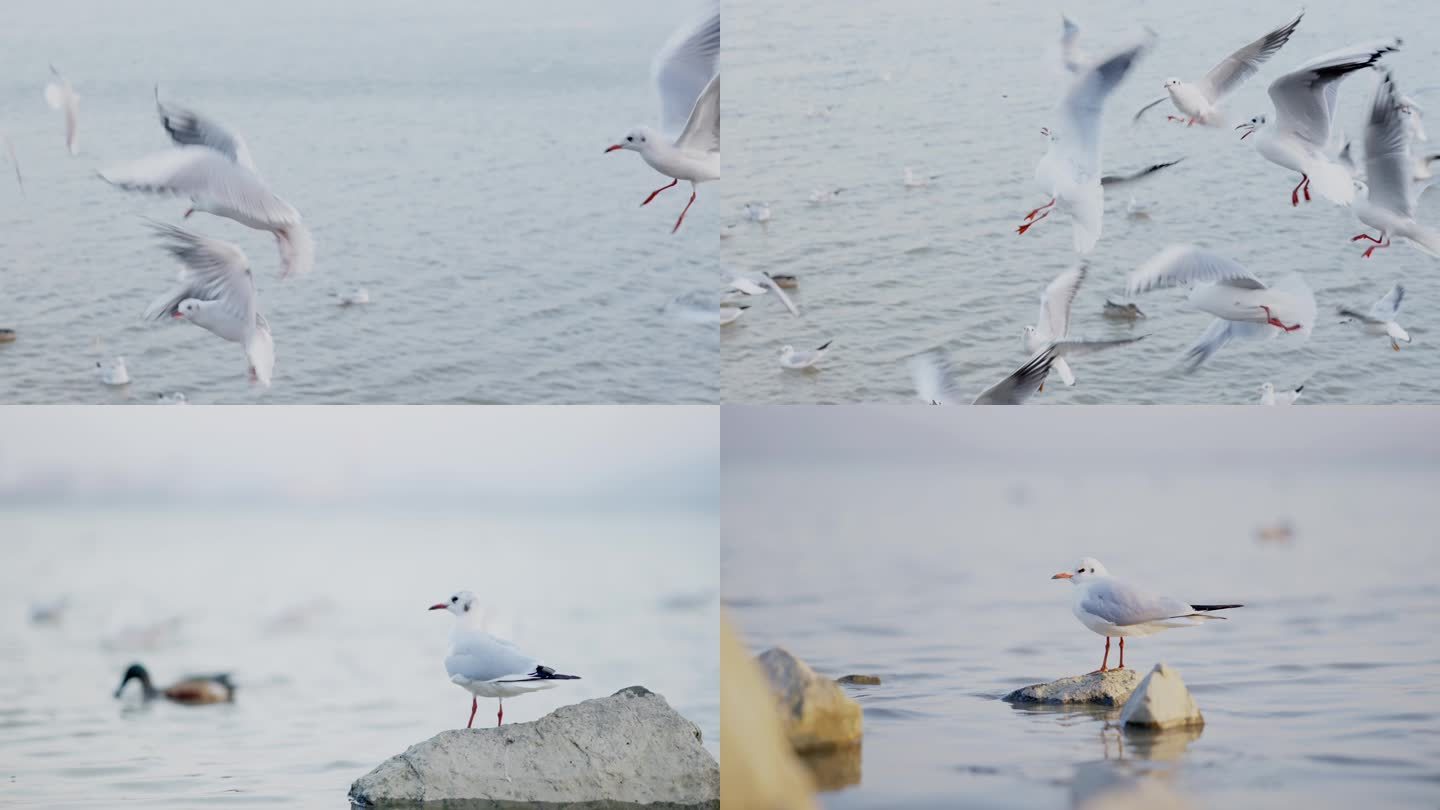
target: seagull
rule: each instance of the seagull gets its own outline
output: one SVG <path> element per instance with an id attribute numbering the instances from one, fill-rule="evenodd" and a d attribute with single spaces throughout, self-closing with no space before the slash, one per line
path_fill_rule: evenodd
<path id="1" fill-rule="evenodd" d="M 1368 314 L 1344 307 L 1338 309 L 1339 314 L 1346 317 L 1345 323 L 1355 321 L 1361 325 L 1365 334 L 1388 337 L 1393 350 L 1400 351 L 1399 341 L 1410 343 L 1411 339 L 1407 332 L 1397 323 L 1396 319 L 1405 294 L 1405 287 L 1397 282 L 1386 295 L 1373 304 Z"/>
<path id="2" fill-rule="evenodd" d="M 1348 205 L 1354 200 L 1354 187 L 1349 174 L 1341 164 L 1331 158 L 1333 121 L 1338 95 L 1339 82 L 1352 73 L 1374 66 L 1383 55 L 1400 49 L 1400 40 L 1395 40 L 1352 47 L 1316 58 L 1274 81 L 1267 91 L 1276 109 L 1274 124 L 1269 123 L 1264 115 L 1254 117 L 1234 128 L 1245 131 L 1240 140 L 1256 135 L 1255 148 L 1266 160 L 1301 174 L 1301 180 L 1292 191 L 1292 206 L 1298 206 L 1300 192 L 1309 201 L 1312 182 L 1318 194 L 1337 204 Z"/>
<path id="3" fill-rule="evenodd" d="M 1054 211 L 1057 205 L 1071 216 L 1074 249 L 1082 255 L 1092 250 L 1100 237 L 1103 206 L 1100 142 L 1103 103 L 1153 41 L 1153 33 L 1148 33 L 1141 42 L 1086 68 L 1075 76 L 1059 105 L 1060 129 L 1042 129 L 1049 143 L 1047 151 L 1036 167 L 1035 178 L 1039 186 L 1052 196 L 1047 203 L 1031 211 L 1016 231 L 1022 235 L 1031 227 Z"/>
<path id="4" fill-rule="evenodd" d="M 121 684 L 114 693 L 115 698 L 120 698 L 126 685 L 132 680 L 138 680 L 141 685 L 143 700 L 147 702 L 155 699 L 162 698 L 178 703 L 192 705 L 234 702 L 235 687 L 228 674 L 198 675 L 189 676 L 176 683 L 162 689 L 155 688 L 145 667 L 137 663 L 131 665 L 124 674 Z"/>
<path id="5" fill-rule="evenodd" d="M 96 367 L 99 378 L 103 384 L 111 386 L 121 386 L 129 384 L 131 380 L 123 356 L 118 356 L 107 362 L 96 362 Z"/>
<path id="6" fill-rule="evenodd" d="M 237 245 L 202 236 L 176 226 L 152 222 L 152 228 L 164 241 L 161 246 L 183 264 L 178 284 L 151 303 L 143 315 L 146 320 L 184 319 L 226 340 L 240 344 L 245 352 L 250 380 L 270 387 L 275 359 L 273 338 L 269 324 L 258 309 L 258 297 L 248 259 Z"/>
<path id="7" fill-rule="evenodd" d="M 160 393 L 156 394 L 156 404 L 161 405 L 171 405 L 184 406 L 189 404 L 186 395 L 182 392 L 175 392 L 170 394 Z"/>
<path id="8" fill-rule="evenodd" d="M 44 96 L 51 109 L 64 110 L 66 130 L 66 146 L 72 156 L 78 154 L 78 107 L 79 97 L 68 80 L 64 78 L 52 64 L 50 68 L 52 79 L 45 87 Z"/>
<path id="9" fill-rule="evenodd" d="M 1426 254 L 1440 258 L 1440 232 L 1419 224 L 1414 217 L 1417 198 L 1416 165 L 1410 151 L 1411 133 L 1406 124 L 1392 75 L 1386 70 L 1376 87 L 1365 131 L 1365 179 L 1355 184 L 1366 192 L 1354 205 L 1355 216 L 1365 225 L 1379 230 L 1379 237 L 1363 233 L 1353 236 L 1352 242 L 1364 240 L 1373 243 L 1361 255 L 1369 259 L 1376 250 L 1390 246 L 1392 236 L 1402 237 Z"/>
<path id="10" fill-rule="evenodd" d="M 834 188 L 832 189 L 814 189 L 810 194 L 808 199 L 811 204 L 823 204 L 832 202 L 845 190 L 842 188 Z"/>
<path id="11" fill-rule="evenodd" d="M 433 605 L 428 610 L 446 610 L 458 617 L 450 636 L 450 648 L 445 659 L 445 666 L 451 682 L 472 693 L 472 708 L 466 728 L 471 728 L 478 705 L 478 696 L 498 698 L 497 727 L 503 723 L 503 698 L 560 686 L 560 681 L 577 680 L 579 676 L 562 674 L 521 653 L 513 644 L 482 630 L 482 611 L 478 609 L 477 596 L 471 591 L 458 591 L 446 601 Z"/>
<path id="12" fill-rule="evenodd" d="M 1065 571 L 1053 575 L 1052 579 L 1068 579 L 1076 588 L 1073 594 L 1072 610 L 1081 623 L 1093 632 L 1106 637 L 1105 653 L 1099 673 L 1106 672 L 1111 637 L 1120 637 L 1120 659 L 1117 669 L 1124 669 L 1124 641 L 1126 637 L 1152 635 L 1171 628 L 1197 625 L 1207 620 L 1222 620 L 1226 617 L 1207 615 L 1214 611 L 1243 607 L 1239 604 L 1192 605 L 1170 597 L 1152 594 L 1110 574 L 1099 561 L 1089 557 L 1081 559 L 1074 571 Z"/>
<path id="13" fill-rule="evenodd" d="M 828 348 L 833 341 L 828 341 L 815 349 L 796 351 L 792 345 L 785 345 L 779 352 L 779 363 L 782 368 L 793 370 L 800 370 L 815 367 L 820 360 L 828 353 Z"/>
<path id="14" fill-rule="evenodd" d="M 1032 356 L 1038 353 L 1046 346 L 1068 336 L 1072 306 L 1079 289 L 1087 274 L 1087 266 L 1081 263 L 1059 275 L 1047 285 L 1040 297 L 1040 307 L 1036 325 L 1026 325 L 1023 330 L 1023 343 L 1025 351 Z M 1075 378 L 1065 359 L 1057 356 L 1052 363 L 1052 367 L 1066 386 L 1074 386 Z M 1043 380 L 1039 390 L 1043 392 Z"/>
<path id="15" fill-rule="evenodd" d="M 737 320 L 743 315 L 745 310 L 749 309 L 749 305 L 729 306 L 721 305 L 719 309 L 719 322 L 722 326 L 731 324 Z"/>
<path id="16" fill-rule="evenodd" d="M 1292 390 L 1278 393 L 1272 383 L 1268 381 L 1262 384 L 1260 404 L 1268 406 L 1285 405 L 1292 405 L 1301 395 L 1304 385 L 1299 386 Z"/>
<path id="17" fill-rule="evenodd" d="M 1117 340 L 1095 341 L 1061 340 L 1047 345 L 1008 376 L 983 391 L 971 401 L 971 405 L 1021 405 L 1040 391 L 1053 363 L 1058 358 L 1082 355 L 1143 340 L 1142 336 Z M 907 362 L 919 399 L 930 405 L 954 405 L 963 403 L 963 396 L 958 392 L 948 355 L 941 348 L 933 348 L 912 356 Z"/>
<path id="18" fill-rule="evenodd" d="M 927 187 L 932 180 L 940 179 L 941 175 L 916 175 L 913 171 L 911 167 L 905 167 L 903 171 L 903 185 L 907 188 L 918 188 Z"/>
<path id="19" fill-rule="evenodd" d="M 0 132 L 0 142 L 5 148 L 13 167 L 20 190 L 24 195 L 24 185 L 23 178 L 13 142 L 4 132 Z"/>
<path id="20" fill-rule="evenodd" d="M 314 258 L 313 240 L 298 211 L 287 202 L 275 195 L 255 173 L 217 149 L 200 145 L 185 145 L 99 172 L 101 179 L 121 189 L 189 197 L 193 206 L 185 216 L 201 211 L 232 219 L 248 227 L 272 232 L 276 238 L 282 260 L 282 277 L 307 273 L 313 268 Z"/>
<path id="21" fill-rule="evenodd" d="M 1154 289 L 1188 285 L 1192 287 L 1188 301 L 1194 308 L 1215 315 L 1216 319 L 1198 341 L 1186 352 L 1187 371 L 1193 371 L 1230 340 L 1239 337 L 1273 337 L 1278 334 L 1299 333 L 1298 338 L 1307 339 L 1313 329 L 1316 313 L 1313 294 L 1298 273 L 1286 276 L 1273 286 L 1267 286 L 1241 265 L 1211 252 L 1189 245 L 1172 245 L 1162 250 L 1130 274 L 1127 283 L 1127 294 L 1131 296 Z"/>
<path id="22" fill-rule="evenodd" d="M 762 202 L 753 202 L 744 204 L 743 211 L 747 219 L 753 222 L 762 223 L 768 222 L 771 217 L 771 211 L 768 203 Z"/>
<path id="23" fill-rule="evenodd" d="M 698 184 L 720 179 L 720 90 L 719 57 L 721 37 L 719 0 L 708 0 L 706 14 L 694 24 L 683 26 L 674 33 L 656 56 L 652 65 L 652 75 L 660 95 L 663 133 L 646 126 L 635 127 L 620 141 L 604 151 L 635 150 L 646 163 L 673 181 L 651 193 L 640 206 L 648 205 L 660 192 L 676 185 L 682 179 L 691 182 L 692 194 L 671 231 L 677 231 L 697 194 Z"/>
<path id="24" fill-rule="evenodd" d="M 1231 54 L 1209 71 L 1201 81 L 1194 84 L 1170 77 L 1163 83 L 1168 95 L 1146 105 L 1136 113 L 1133 120 L 1137 122 L 1146 111 L 1168 99 L 1183 116 L 1169 115 L 1167 120 L 1184 123 L 1189 126 L 1199 123 L 1205 126 L 1222 127 L 1229 124 L 1219 106 L 1221 100 L 1257 73 L 1260 67 L 1283 47 L 1297 28 L 1303 17 L 1303 11 L 1292 20 Z"/>
<path id="25" fill-rule="evenodd" d="M 219 152 L 231 161 L 253 173 L 257 170 L 244 139 L 238 134 L 216 121 L 188 109 L 172 104 L 167 105 L 160 100 L 158 83 L 154 90 L 157 110 L 163 128 L 177 146 L 197 145 L 207 147 Z"/>
<path id="26" fill-rule="evenodd" d="M 800 315 L 798 308 L 783 288 L 785 284 L 769 274 L 763 272 L 757 277 L 752 277 L 737 273 L 733 273 L 730 280 L 730 288 L 735 291 L 747 296 L 762 295 L 774 290 L 778 298 L 791 314 L 796 317 Z"/>
<path id="27" fill-rule="evenodd" d="M 351 293 L 339 296 L 338 303 L 340 307 L 346 307 L 369 304 L 371 299 L 366 288 L 361 287 L 356 289 Z"/>

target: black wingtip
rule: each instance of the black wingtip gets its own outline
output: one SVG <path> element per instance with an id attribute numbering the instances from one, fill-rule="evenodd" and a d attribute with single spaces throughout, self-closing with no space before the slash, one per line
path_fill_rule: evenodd
<path id="1" fill-rule="evenodd" d="M 833 340 L 829 341 L 816 348 L 816 351 L 822 351 L 828 348 L 833 342 Z"/>
<path id="2" fill-rule="evenodd" d="M 1306 386 L 1302 384 L 1302 385 L 1296 387 L 1294 390 L 1297 394 L 1303 391 L 1305 387 Z"/>
<path id="3" fill-rule="evenodd" d="M 1219 605 L 1191 605 L 1193 610 L 1205 612 L 1244 607 L 1244 604 L 1223 604 Z"/>

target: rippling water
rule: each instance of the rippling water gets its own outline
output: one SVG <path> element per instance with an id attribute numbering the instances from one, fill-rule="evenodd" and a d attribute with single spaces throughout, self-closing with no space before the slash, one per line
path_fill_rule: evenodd
<path id="1" fill-rule="evenodd" d="M 458 588 L 470 588 L 509 619 L 521 646 L 582 681 L 508 701 L 506 721 L 529 722 L 561 706 L 643 683 L 700 726 L 713 753 L 718 751 L 715 531 L 713 518 L 674 514 L 487 517 L 442 507 L 421 513 L 238 510 L 218 512 L 124 509 L 83 512 L 32 510 L 0 516 L 6 559 L 0 577 L 0 805 L 46 807 L 109 807 L 124 801 L 154 808 L 229 805 L 345 807 L 349 784 L 383 760 L 445 729 L 465 727 L 469 696 L 448 682 L 442 668 L 451 620 L 424 609 Z M 128 663 L 145 662 L 159 686 L 190 672 L 231 671 L 238 688 L 233 706 L 139 705 L 135 693 L 118 702 L 111 695 Z M 47 600 L 68 595 L 66 621 L 56 628 L 26 623 L 27 600 Z M 143 646 L 125 629 L 162 621 L 179 616 L 178 628 Z M 494 701 L 476 719 L 493 722 Z"/>
<path id="2" fill-rule="evenodd" d="M 1033 321 L 1044 284 L 1074 262 L 1069 222 L 1054 217 L 1019 239 L 1014 226 L 1046 197 L 1032 187 L 1033 169 L 1046 147 L 1040 134 L 1061 91 L 1057 77 L 1058 6 L 985 1 L 961 4 L 901 0 L 879 14 L 859 4 L 844 12 L 818 0 L 772 3 L 734 0 L 726 9 L 726 224 L 736 227 L 722 249 L 727 270 L 796 273 L 801 321 L 766 300 L 721 333 L 723 397 L 734 402 L 903 402 L 915 395 L 901 357 L 940 343 L 952 349 L 962 390 L 976 394 L 1024 362 L 1020 328 Z M 1185 163 L 1135 192 L 1149 219 L 1126 219 L 1126 194 L 1111 194 L 1089 281 L 1076 302 L 1072 333 L 1096 338 L 1151 334 L 1142 346 L 1077 361 L 1078 387 L 1047 389 L 1039 401 L 1079 403 L 1246 403 L 1258 400 L 1260 383 L 1307 384 L 1304 401 L 1381 404 L 1440 400 L 1440 359 L 1428 321 L 1440 303 L 1436 261 L 1402 245 L 1364 261 L 1348 239 L 1362 230 L 1349 211 L 1319 201 L 1293 210 L 1287 197 L 1296 178 L 1259 157 L 1233 133 L 1165 124 L 1164 112 L 1132 130 L 1129 114 L 1161 94 L 1166 77 L 1199 77 L 1230 51 L 1284 22 L 1296 6 L 1258 6 L 1238 0 L 1178 5 L 1125 1 L 1067 9 L 1082 24 L 1083 45 L 1094 53 L 1121 46 L 1145 24 L 1159 31 L 1158 44 L 1113 96 L 1106 113 L 1104 166 L 1117 171 L 1184 156 Z M 1171 371 L 1178 357 L 1209 323 L 1209 316 L 1182 310 L 1183 290 L 1155 291 L 1137 301 L 1150 318 L 1133 328 L 1100 319 L 1104 299 L 1123 296 L 1125 274 L 1164 245 L 1191 241 L 1234 257 L 1266 281 L 1300 270 L 1314 289 L 1322 315 L 1311 341 L 1299 349 L 1275 342 L 1230 345 L 1192 377 Z M 1396 0 L 1360 5 L 1327 0 L 1306 4 L 1305 19 L 1286 47 L 1227 103 L 1231 114 L 1270 112 L 1266 86 L 1282 72 L 1347 44 L 1403 34 L 1406 48 L 1390 60 L 1403 90 L 1429 86 L 1440 67 L 1440 41 L 1426 31 L 1438 12 Z M 1397 354 L 1381 339 L 1363 337 L 1330 316 L 1338 305 L 1370 305 L 1398 280 L 1410 288 L 1401 319 L 1416 342 Z M 832 354 L 818 373 L 783 372 L 775 360 L 782 344 L 816 345 L 834 338 Z M 1364 74 L 1347 80 L 1340 90 L 1340 121 L 1357 138 L 1374 79 Z M 740 208 L 751 200 L 769 201 L 774 215 L 764 227 L 745 221 Z M 905 166 L 938 178 L 926 189 L 902 187 Z M 1440 223 L 1440 209 L 1432 193 L 1420 208 L 1420 220 Z M 831 204 L 809 204 L 812 189 L 844 189 Z M 1417 97 L 1434 108 L 1436 94 Z"/>
<path id="3" fill-rule="evenodd" d="M 826 675 L 878 674 L 881 686 L 847 688 L 864 709 L 865 738 L 849 784 L 823 796 L 825 808 L 968 807 L 1017 808 L 1077 806 L 1103 786 L 1136 781 L 1152 792 L 1215 808 L 1431 806 L 1440 784 L 1439 669 L 1440 600 L 1428 579 L 1440 560 L 1429 538 L 1440 515 L 1432 497 L 1437 471 L 1432 457 L 1397 458 L 1381 465 L 1237 463 L 1218 456 L 1202 463 L 1129 465 L 1098 456 L 1053 467 L 1053 451 L 1034 452 L 1018 437 L 1015 463 L 1003 467 L 992 459 L 920 464 L 869 457 L 843 457 L 821 448 L 853 444 L 834 437 L 823 446 L 804 441 L 758 460 L 726 461 L 722 550 L 723 599 L 753 650 L 782 644 Z M 1226 620 L 1133 640 L 1126 664 L 1145 671 L 1161 660 L 1179 670 L 1207 718 L 1203 731 L 1146 738 L 1120 734 L 1105 713 L 1013 707 L 998 698 L 1014 688 L 1098 668 L 1104 641 L 1074 620 L 1069 584 L 1049 579 L 1083 555 L 1097 556 L 1111 571 L 1188 600 L 1246 603 Z M 1288 544 L 1258 542 L 1256 529 L 1292 520 L 1296 537 Z M 883 447 L 897 437 L 876 420 L 865 439 Z M 778 435 L 798 430 L 800 420 L 769 413 Z M 929 420 L 936 446 L 953 427 Z"/>
<path id="4" fill-rule="evenodd" d="M 668 233 L 685 200 L 676 190 L 640 210 L 638 204 L 660 178 L 632 154 L 601 155 L 620 134 L 657 114 L 648 61 L 685 12 L 654 0 L 497 6 L 447 0 L 415 8 L 385 2 L 297 3 L 269 0 L 219 7 L 168 0 L 115 4 L 63 0 L 12 8 L 0 37 L 0 128 L 14 140 L 26 178 L 24 197 L 0 164 L 0 327 L 17 329 L 19 341 L 0 347 L 0 402 L 91 403 L 152 400 L 157 392 L 183 391 L 193 402 L 714 402 L 718 395 L 716 321 L 689 317 L 688 297 L 713 290 L 719 194 L 704 188 L 679 234 Z M 156 81 L 165 97 L 217 117 L 245 135 L 262 175 L 305 215 L 318 243 L 315 274 L 281 283 L 273 238 L 224 219 L 198 214 L 186 226 L 239 243 L 250 257 L 278 353 L 274 387 L 266 392 L 247 385 L 242 349 L 191 325 L 142 323 L 145 306 L 172 282 L 175 265 L 155 247 L 139 216 L 178 222 L 185 202 L 125 194 L 94 178 L 94 169 L 165 148 L 151 98 Z M 80 157 L 65 155 L 61 117 L 41 97 L 53 61 L 80 93 Z M 114 354 L 126 357 L 134 383 L 116 391 L 98 384 L 93 363 Z M 367 287 L 371 305 L 342 310 L 335 295 Z"/>

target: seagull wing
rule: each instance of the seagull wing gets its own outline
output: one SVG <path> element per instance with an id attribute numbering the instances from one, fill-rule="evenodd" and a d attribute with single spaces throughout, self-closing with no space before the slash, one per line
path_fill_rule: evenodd
<path id="1" fill-rule="evenodd" d="M 972 405 L 1017 405 L 1022 404 L 1036 393 L 1044 382 L 1057 355 L 1055 344 L 1051 344 L 1035 354 L 1013 373 L 985 390 L 973 400 Z"/>
<path id="2" fill-rule="evenodd" d="M 1382 322 L 1394 320 L 1398 314 L 1405 294 L 1405 287 L 1398 283 L 1371 307 L 1370 316 Z"/>
<path id="3" fill-rule="evenodd" d="M 162 126 L 175 144 L 182 146 L 189 145 L 205 146 L 216 150 L 237 164 L 255 172 L 254 163 L 243 138 L 217 121 L 180 106 L 161 102 L 157 85 L 155 89 L 156 106 Z"/>
<path id="4" fill-rule="evenodd" d="M 1080 609 L 1115 625 L 1122 626 L 1136 625 L 1186 616 L 1194 612 L 1192 606 L 1179 600 L 1150 593 L 1114 577 L 1107 577 L 1088 586 L 1079 601 Z"/>
<path id="5" fill-rule="evenodd" d="M 1062 339 L 1068 334 L 1072 306 L 1079 289 L 1087 274 L 1087 267 L 1083 262 L 1063 272 L 1050 282 L 1040 296 L 1040 307 L 1037 324 L 1041 339 L 1051 341 Z"/>
<path id="6" fill-rule="evenodd" d="M 1368 200 L 1372 203 L 1407 218 L 1413 218 L 1414 212 L 1413 186 L 1414 166 L 1409 147 L 1410 135 L 1398 98 L 1393 78 L 1388 70 L 1384 72 L 1375 89 L 1364 135 L 1365 151 L 1365 171 Z"/>
<path id="7" fill-rule="evenodd" d="M 676 140 L 676 146 L 691 151 L 708 153 L 720 151 L 720 75 L 716 74 L 707 85 L 696 101 L 682 132 Z"/>
<path id="8" fill-rule="evenodd" d="M 948 353 L 937 347 L 912 356 L 907 361 L 907 367 L 910 372 L 919 399 L 927 404 L 942 405 L 958 404 L 958 399 L 954 381 L 954 376 Z"/>
<path id="9" fill-rule="evenodd" d="M 1329 144 L 1339 81 L 1351 73 L 1375 65 L 1382 56 L 1399 49 L 1398 39 L 1347 48 L 1319 57 L 1280 77 L 1270 85 L 1268 92 L 1276 109 L 1276 125 L 1288 130 L 1313 146 L 1324 150 Z"/>
<path id="10" fill-rule="evenodd" d="M 173 315 L 181 302 L 190 298 L 218 303 L 222 311 L 254 329 L 262 319 L 258 317 L 258 299 L 248 259 L 239 247 L 229 242 L 205 237 L 177 226 L 151 221 L 151 229 L 162 239 L 161 246 L 184 265 L 182 282 L 174 289 L 154 301 L 143 314 L 147 320 L 158 320 Z"/>
<path id="11" fill-rule="evenodd" d="M 692 22 L 677 29 L 657 54 L 652 64 L 652 74 L 661 102 L 661 124 L 663 131 L 674 137 L 681 133 L 689 120 L 698 100 L 713 77 L 718 74 L 721 37 L 720 9 L 718 0 L 706 0 L 704 13 Z"/>
<path id="12" fill-rule="evenodd" d="M 1198 85 L 1211 102 L 1216 102 L 1258 72 L 1260 66 L 1277 53 L 1293 34 L 1303 17 L 1303 11 L 1290 22 L 1275 29 L 1253 42 L 1239 49 L 1213 68 Z"/>
<path id="13" fill-rule="evenodd" d="M 1162 250 L 1131 273 L 1127 281 L 1127 293 L 1132 296 L 1153 289 L 1210 282 L 1226 284 L 1244 289 L 1265 289 L 1265 285 L 1240 264 L 1192 245 L 1172 245 Z"/>

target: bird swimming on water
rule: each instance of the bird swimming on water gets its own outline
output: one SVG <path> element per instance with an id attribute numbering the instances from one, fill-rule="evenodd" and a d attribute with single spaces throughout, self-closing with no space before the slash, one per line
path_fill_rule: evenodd
<path id="1" fill-rule="evenodd" d="M 143 700 L 148 701 L 163 698 L 178 703 L 192 705 L 233 702 L 235 688 L 227 673 L 189 676 L 163 689 L 154 688 L 148 670 L 137 662 L 127 669 L 114 696 L 119 699 L 130 680 L 138 680 L 141 684 Z"/>

